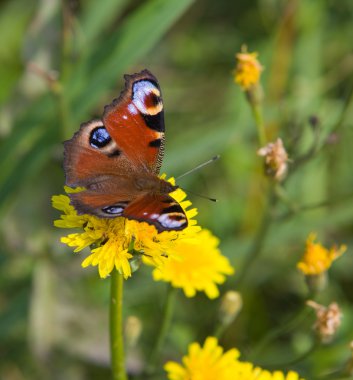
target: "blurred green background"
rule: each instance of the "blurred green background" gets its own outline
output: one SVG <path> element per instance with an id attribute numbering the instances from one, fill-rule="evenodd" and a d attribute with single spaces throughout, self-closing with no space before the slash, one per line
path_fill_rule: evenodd
<path id="1" fill-rule="evenodd" d="M 222 160 L 181 180 L 180 185 L 195 192 L 219 198 L 216 204 L 189 195 L 199 212 L 198 222 L 220 238 L 222 253 L 229 257 L 237 272 L 221 288 L 222 294 L 228 289 L 241 290 L 244 301 L 243 311 L 220 342 L 227 348 L 235 346 L 241 350 L 242 356 L 266 367 L 276 363 L 278 369 L 294 369 L 307 379 L 318 379 L 343 367 L 351 355 L 348 345 L 353 338 L 353 260 L 351 251 L 353 224 L 353 108 L 352 103 L 353 69 L 353 2 L 349 0 L 261 0 L 255 1 L 193 0 L 71 0 L 7 0 L 0 3 L 0 219 L 1 223 L 0 268 L 0 378 L 8 380 L 37 379 L 109 379 L 108 318 L 109 280 L 99 280 L 96 268 L 82 269 L 80 263 L 87 253 L 75 254 L 59 242 L 62 232 L 52 226 L 59 213 L 51 208 L 50 197 L 63 192 L 63 141 L 71 137 L 81 123 L 101 114 L 104 106 L 120 93 L 124 74 L 147 68 L 158 77 L 164 96 L 167 143 L 162 171 L 176 176 L 219 153 Z M 234 56 L 245 42 L 250 51 L 258 51 L 265 70 L 261 79 L 265 94 L 264 114 L 269 138 L 282 137 L 292 160 L 289 171 L 314 146 L 318 146 L 313 156 L 294 169 L 285 184 L 291 207 L 281 201 L 276 204 L 261 252 L 239 287 L 237 281 L 244 268 L 244 259 L 252 249 L 263 213 L 267 180 L 263 175 L 262 160 L 255 154 L 258 147 L 255 125 L 245 96 L 233 82 Z M 283 365 L 298 357 L 310 347 L 312 314 L 294 329 L 272 341 L 255 355 L 254 348 L 266 335 L 301 310 L 307 291 L 303 277 L 296 269 L 307 235 L 316 230 L 322 243 L 348 244 L 348 252 L 331 269 L 329 286 L 318 298 L 324 305 L 336 300 L 343 309 L 343 323 L 334 341 L 293 365 Z M 125 317 L 135 315 L 142 321 L 142 331 L 138 344 L 128 352 L 128 369 L 131 374 L 138 374 L 156 338 L 167 285 L 151 281 L 151 268 L 142 268 L 125 283 Z M 180 359 L 193 340 L 201 342 L 215 330 L 219 300 L 210 301 L 203 294 L 188 300 L 180 291 L 177 311 L 160 360 L 161 372 L 154 377 L 163 380 L 162 363 L 169 358 Z M 308 120 L 312 115 L 319 119 L 319 127 L 313 129 Z"/>

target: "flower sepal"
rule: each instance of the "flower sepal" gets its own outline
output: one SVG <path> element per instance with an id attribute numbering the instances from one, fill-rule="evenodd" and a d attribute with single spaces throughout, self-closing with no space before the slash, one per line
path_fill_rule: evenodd
<path id="1" fill-rule="evenodd" d="M 133 273 L 137 271 L 140 267 L 142 263 L 142 253 L 141 253 L 137 251 L 133 251 L 133 256 L 129 261 L 129 263 L 131 268 L 131 272 Z"/>
<path id="2" fill-rule="evenodd" d="M 321 292 L 326 288 L 328 283 L 328 279 L 327 272 L 322 272 L 322 273 L 315 275 L 306 275 L 305 278 L 306 283 L 311 294 L 315 295 Z"/>

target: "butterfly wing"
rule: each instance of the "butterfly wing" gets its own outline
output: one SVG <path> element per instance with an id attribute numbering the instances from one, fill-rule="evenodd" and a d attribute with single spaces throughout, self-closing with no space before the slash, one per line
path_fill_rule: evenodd
<path id="1" fill-rule="evenodd" d="M 164 151 L 165 128 L 164 123 L 164 115 L 161 91 L 157 80 L 147 69 L 141 72 L 133 75 L 125 75 L 125 88 L 118 99 L 113 100 L 111 104 L 105 107 L 103 118 L 103 122 L 109 134 L 128 158 L 133 165 L 137 167 L 141 167 L 150 172 L 158 174 L 160 169 Z"/>
<path id="2" fill-rule="evenodd" d="M 181 230 L 187 227 L 188 221 L 184 211 L 178 202 L 177 202 L 170 196 L 166 194 L 158 194 L 148 193 L 139 197 L 127 205 L 127 207 L 123 210 L 122 215 L 127 218 L 139 221 L 144 221 L 155 226 L 159 232 L 174 230 Z"/>
<path id="3" fill-rule="evenodd" d="M 96 119 L 81 125 L 80 130 L 74 135 L 72 139 L 64 143 L 64 167 L 67 185 L 72 187 L 81 186 L 87 190 L 70 195 L 72 202 L 79 213 L 88 213 L 103 217 L 119 216 L 121 202 L 130 202 L 141 194 L 140 189 L 136 188 L 135 179 L 145 172 L 158 173 L 163 155 L 164 133 L 164 125 L 163 106 L 160 89 L 156 79 L 149 71 L 145 70 L 131 76 L 125 76 L 126 81 L 125 88 L 118 99 L 104 109 L 103 120 Z"/>
<path id="4" fill-rule="evenodd" d="M 95 182 L 101 176 L 126 175 L 132 172 L 133 168 L 127 157 L 122 154 L 117 145 L 111 138 L 107 132 L 102 121 L 98 119 L 82 124 L 79 131 L 74 135 L 72 139 L 64 142 L 64 168 L 66 179 L 66 185 L 73 187 L 80 186 L 86 186 Z"/>

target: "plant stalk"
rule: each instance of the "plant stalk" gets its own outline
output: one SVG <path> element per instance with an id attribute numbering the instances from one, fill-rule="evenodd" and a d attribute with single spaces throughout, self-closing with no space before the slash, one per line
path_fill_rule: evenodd
<path id="1" fill-rule="evenodd" d="M 123 299 L 123 277 L 115 268 L 111 274 L 111 286 L 110 309 L 110 338 L 111 360 L 111 365 L 113 377 L 113 380 L 127 380 L 125 368 L 124 343 L 123 338 L 123 319 L 122 315 Z"/>
<path id="2" fill-rule="evenodd" d="M 174 310 L 175 301 L 176 295 L 176 289 L 171 286 L 168 289 L 168 291 L 164 307 L 162 321 L 161 325 L 156 342 L 151 354 L 147 370 L 147 374 L 150 375 L 154 373 L 160 359 L 161 350 L 162 350 L 164 342 L 170 326 Z"/>
<path id="3" fill-rule="evenodd" d="M 262 108 L 261 105 L 257 104 L 252 104 L 251 107 L 256 126 L 257 130 L 259 143 L 260 147 L 261 147 L 265 146 L 267 141 L 264 123 L 262 112 Z"/>
<path id="4" fill-rule="evenodd" d="M 252 245 L 247 255 L 241 272 L 238 279 L 238 287 L 242 286 L 247 275 L 252 265 L 261 253 L 263 249 L 264 243 L 273 221 L 272 215 L 275 204 L 277 199 L 275 194 L 273 185 L 270 184 L 268 191 L 267 203 L 263 212 L 262 219 L 258 228 Z"/>

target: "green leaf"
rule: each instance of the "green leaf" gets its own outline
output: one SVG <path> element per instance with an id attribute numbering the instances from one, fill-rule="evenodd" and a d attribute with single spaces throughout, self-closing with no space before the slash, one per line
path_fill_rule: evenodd
<path id="1" fill-rule="evenodd" d="M 21 50 L 23 40 L 25 36 L 25 29 L 30 19 L 33 8 L 34 2 L 30 1 L 26 4 L 26 11 L 23 10 L 24 5 L 22 0 L 15 0 L 7 2 L 1 6 L 0 17 L 0 34 L 1 38 L 0 51 L 0 76 L 1 80 L 0 93 L 0 102 L 5 100 L 9 93 L 12 87 L 16 82 L 22 71 Z"/>
<path id="2" fill-rule="evenodd" d="M 82 46 L 83 49 L 87 49 L 91 44 L 95 42 L 100 35 L 112 22 L 118 18 L 128 1 L 126 0 L 100 0 L 102 1 L 91 0 L 85 4 L 79 22 L 81 22 Z"/>
<path id="3" fill-rule="evenodd" d="M 11 165 L 12 173 L 5 177 L 6 181 L 4 185 L 0 189 L 0 217 L 9 204 L 8 200 L 16 197 L 19 188 L 23 187 L 26 182 L 34 178 L 39 171 L 47 162 L 51 146 L 48 142 L 48 134 L 46 134 L 36 141 L 36 144 L 33 150 L 27 154 L 20 160 L 15 162 Z"/>
<path id="4" fill-rule="evenodd" d="M 121 28 L 117 29 L 99 48 L 92 51 L 90 58 L 81 64 L 73 73 L 73 77 L 67 85 L 67 92 L 73 104 L 72 111 L 74 119 L 77 123 L 81 120 L 83 115 L 88 112 L 93 105 L 97 102 L 97 98 L 105 92 L 107 88 L 112 88 L 117 81 L 128 67 L 136 62 L 151 49 L 188 7 L 192 4 L 193 0 L 153 0 L 147 2 L 136 10 L 124 23 Z"/>

